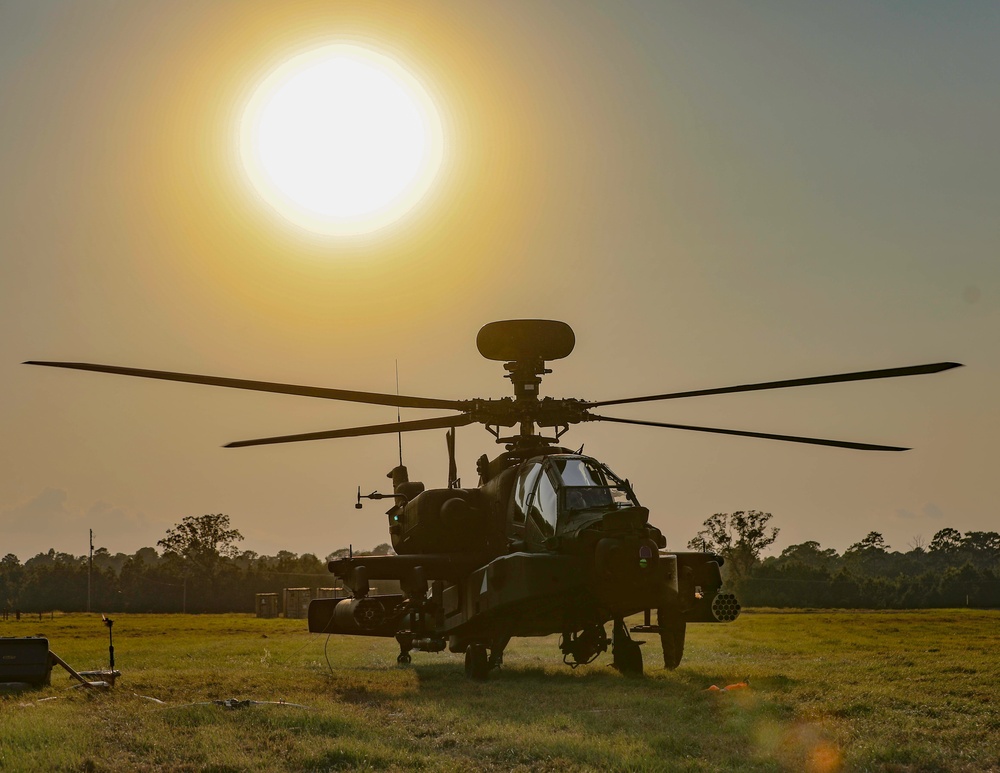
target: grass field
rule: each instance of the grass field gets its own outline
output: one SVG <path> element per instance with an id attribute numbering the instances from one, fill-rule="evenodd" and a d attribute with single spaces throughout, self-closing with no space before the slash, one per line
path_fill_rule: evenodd
<path id="1" fill-rule="evenodd" d="M 115 625 L 116 664 L 124 674 L 113 691 L 95 694 L 72 689 L 64 671 L 54 671 L 52 687 L 0 698 L 0 770 L 197 770 L 201 771 L 387 769 L 466 770 L 802 770 L 967 771 L 1000 770 L 1000 611 L 951 610 L 907 612 L 750 612 L 731 625 L 691 625 L 684 665 L 673 673 L 656 667 L 658 641 L 646 645 L 647 677 L 627 679 L 608 667 L 609 656 L 574 671 L 562 665 L 555 638 L 512 641 L 503 672 L 480 684 L 465 679 L 461 655 L 415 653 L 413 666 L 395 666 L 396 645 L 392 640 L 337 638 L 328 639 L 305 632 L 305 621 L 260 620 L 247 616 L 119 615 Z M 107 635 L 98 615 L 58 615 L 53 619 L 0 622 L 0 636 L 47 635 L 52 649 L 79 670 L 107 665 Z M 309 707 L 267 704 L 234 709 L 203 702 L 230 698 L 290 702 Z M 705 690 L 748 678 L 749 689 L 718 693 Z"/>

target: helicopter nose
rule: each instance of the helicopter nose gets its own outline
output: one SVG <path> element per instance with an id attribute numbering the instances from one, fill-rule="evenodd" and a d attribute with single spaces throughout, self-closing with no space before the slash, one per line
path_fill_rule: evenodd
<path id="1" fill-rule="evenodd" d="M 654 543 L 649 539 L 637 537 L 608 537 L 599 541 L 596 547 L 595 566 L 598 578 L 613 589 L 639 588 L 654 583 L 660 577 L 658 552 Z"/>

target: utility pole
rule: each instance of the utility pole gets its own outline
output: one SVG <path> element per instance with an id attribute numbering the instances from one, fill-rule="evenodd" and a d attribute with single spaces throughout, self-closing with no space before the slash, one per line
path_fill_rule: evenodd
<path id="1" fill-rule="evenodd" d="M 91 599 L 92 577 L 93 555 L 93 532 L 91 528 L 89 531 L 89 550 L 88 573 L 87 613 L 91 613 Z"/>

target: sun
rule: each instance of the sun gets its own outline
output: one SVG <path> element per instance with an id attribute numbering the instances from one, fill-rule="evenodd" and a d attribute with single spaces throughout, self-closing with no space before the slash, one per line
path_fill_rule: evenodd
<path id="1" fill-rule="evenodd" d="M 240 128 L 240 154 L 248 176 L 263 199 L 286 219 L 310 231 L 332 235 L 356 235 L 378 230 L 401 218 L 426 195 L 440 169 L 444 142 L 441 118 L 427 91 L 417 79 L 393 58 L 355 44 L 332 44 L 295 56 L 271 72 L 255 90 L 245 109 Z"/>

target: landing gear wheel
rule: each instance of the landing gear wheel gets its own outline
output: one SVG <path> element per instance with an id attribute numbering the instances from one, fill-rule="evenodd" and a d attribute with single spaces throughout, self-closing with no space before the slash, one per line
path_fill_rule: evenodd
<path id="1" fill-rule="evenodd" d="M 668 670 L 675 670 L 680 664 L 683 656 L 686 628 L 686 622 L 682 619 L 675 618 L 671 619 L 664 615 L 659 615 L 660 638 L 663 654 L 664 668 Z"/>
<path id="2" fill-rule="evenodd" d="M 466 650 L 465 657 L 465 672 L 467 677 L 478 681 L 482 681 L 486 680 L 490 669 L 490 665 L 486 646 L 482 644 L 469 644 Z"/>
<path id="3" fill-rule="evenodd" d="M 407 631 L 399 631 L 395 637 L 400 649 L 399 655 L 397 657 L 397 664 L 404 665 L 411 663 L 411 657 L 409 653 L 413 645 L 414 638 L 411 632 Z"/>
<path id="4" fill-rule="evenodd" d="M 629 676 L 643 676 L 643 663 L 642 654 L 639 643 L 631 639 L 622 620 L 615 620 L 612 645 L 613 667 L 617 669 L 623 674 Z"/>
<path id="5" fill-rule="evenodd" d="M 641 649 L 637 642 L 630 640 L 626 640 L 616 645 L 613 650 L 613 666 L 619 670 L 622 674 L 629 676 L 643 676 L 643 662 Z"/>

